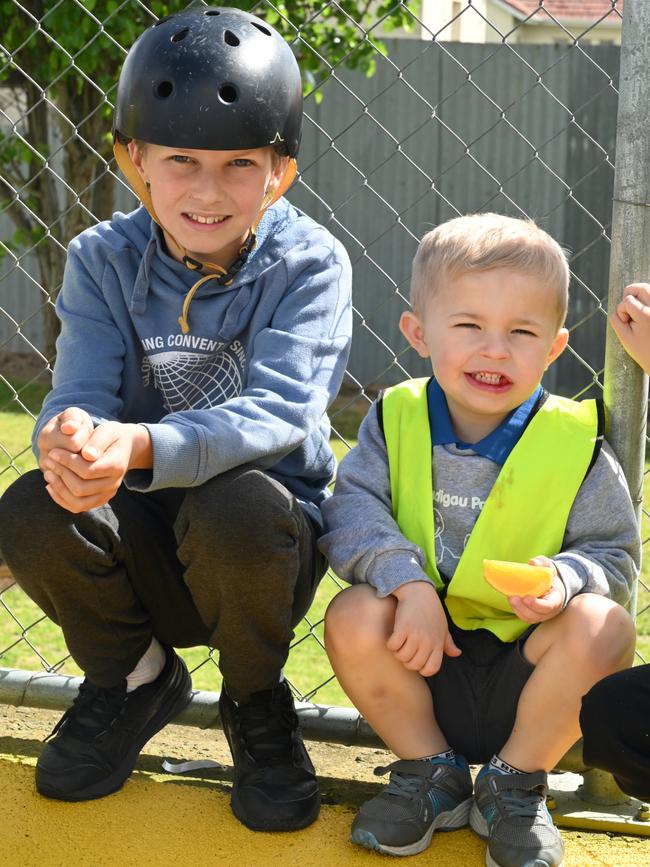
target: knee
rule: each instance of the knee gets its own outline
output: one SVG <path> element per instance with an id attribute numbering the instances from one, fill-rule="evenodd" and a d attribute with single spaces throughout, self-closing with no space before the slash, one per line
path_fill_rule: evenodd
<path id="1" fill-rule="evenodd" d="M 328 654 L 338 656 L 348 655 L 356 659 L 363 657 L 375 657 L 377 653 L 384 649 L 393 629 L 395 610 L 395 603 L 392 597 L 378 598 L 374 589 L 368 585 L 356 585 L 339 593 L 330 603 L 325 615 L 325 643 Z"/>
<path id="2" fill-rule="evenodd" d="M 0 552 L 10 566 L 15 559 L 33 549 L 34 545 L 34 521 L 41 521 L 45 511 L 61 511 L 47 494 L 42 474 L 39 470 L 34 470 L 19 477 L 5 492 L 0 499 Z"/>
<path id="3" fill-rule="evenodd" d="M 570 602 L 565 611 L 568 623 L 568 638 L 572 645 L 572 653 L 583 655 L 592 668 L 602 676 L 627 666 L 632 662 L 636 637 L 634 621 L 628 612 L 620 605 L 605 597 L 596 594 L 589 593 L 576 596 Z"/>
<path id="4" fill-rule="evenodd" d="M 237 470 L 214 478 L 199 487 L 188 490 L 175 525 L 179 546 L 186 540 L 199 537 L 201 546 L 211 548 L 222 557 L 230 551 L 239 558 L 246 557 L 246 552 L 255 549 L 255 558 L 259 562 L 260 552 L 268 548 L 270 557 L 277 552 L 278 546 L 290 547 L 298 542 L 300 534 L 299 513 L 300 507 L 287 489 L 261 471 L 257 470 Z"/>

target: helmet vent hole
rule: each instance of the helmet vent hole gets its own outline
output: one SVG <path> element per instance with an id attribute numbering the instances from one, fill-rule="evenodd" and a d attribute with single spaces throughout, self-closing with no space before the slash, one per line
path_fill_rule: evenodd
<path id="1" fill-rule="evenodd" d="M 187 36 L 189 32 L 189 28 L 185 28 L 175 33 L 171 38 L 171 41 L 175 43 L 183 40 Z"/>
<path id="2" fill-rule="evenodd" d="M 209 9 L 204 12 L 205 17 L 206 16 L 216 16 L 220 15 L 220 10 L 213 9 Z"/>
<path id="3" fill-rule="evenodd" d="M 259 30 L 259 31 L 268 36 L 271 36 L 271 33 L 267 28 L 260 24 L 256 22 L 251 22 L 251 24 Z"/>
<path id="4" fill-rule="evenodd" d="M 223 103 L 230 104 L 235 102 L 238 98 L 238 94 L 236 89 L 233 85 L 229 84 L 225 84 L 220 87 L 218 92 L 219 98 Z"/>
<path id="5" fill-rule="evenodd" d="M 168 98 L 172 94 L 174 90 L 174 86 L 172 82 L 167 80 L 163 80 L 156 85 L 154 89 L 155 95 L 160 98 L 164 99 Z"/>
<path id="6" fill-rule="evenodd" d="M 229 46 L 235 47 L 240 44 L 240 40 L 235 34 L 228 30 L 226 30 L 224 34 L 224 40 Z"/>

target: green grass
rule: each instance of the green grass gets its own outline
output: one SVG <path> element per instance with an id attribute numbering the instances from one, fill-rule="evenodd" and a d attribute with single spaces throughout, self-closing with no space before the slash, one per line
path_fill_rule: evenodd
<path id="1" fill-rule="evenodd" d="M 30 439 L 33 421 L 29 416 L 3 412 L 0 415 L 0 494 L 21 474 L 37 466 L 36 461 L 31 450 Z"/>
<path id="2" fill-rule="evenodd" d="M 67 654 L 60 630 L 43 616 L 39 610 L 15 585 L 0 594 L 0 666 L 33 670 L 43 667 L 59 667 Z M 323 648 L 323 616 L 328 603 L 339 589 L 339 582 L 329 573 L 322 581 L 306 620 L 299 625 L 286 669 L 288 677 L 301 694 L 323 704 L 348 705 L 349 701 L 335 680 Z M 25 386 L 15 382 L 10 387 L 0 379 L 0 494 L 21 473 L 36 466 L 29 444 L 33 421 L 25 409 L 35 414 L 39 408 L 46 390 L 38 385 Z M 348 445 L 354 445 L 358 425 L 369 405 L 364 399 L 339 401 L 333 411 L 333 426 L 346 443 L 333 436 L 332 446 L 339 460 L 348 451 Z M 193 672 L 193 681 L 196 689 L 219 691 L 220 678 L 215 658 L 207 655 L 205 648 L 193 648 L 181 652 Z M 638 634 L 637 649 L 645 661 L 650 661 L 650 591 L 639 585 L 637 630 Z M 650 589 L 650 555 L 643 562 L 641 579 Z M 74 664 L 68 659 L 60 669 L 69 674 L 81 674 Z M 644 540 L 650 538 L 650 519 L 644 516 L 642 531 Z M 650 472 L 645 480 L 644 502 L 650 503 Z M 650 470 L 650 460 L 645 468 Z"/>
<path id="3" fill-rule="evenodd" d="M 34 422 L 33 416 L 37 414 L 47 391 L 46 387 L 36 383 L 25 384 L 18 382 L 9 382 L 0 377 L 0 494 L 21 474 L 37 466 L 31 449 L 30 440 Z"/>
<path id="4" fill-rule="evenodd" d="M 637 616 L 636 620 L 637 636 L 637 652 L 641 658 L 637 658 L 635 665 L 643 661 L 650 663 L 650 545 L 646 544 L 650 537 L 650 516 L 645 512 L 650 512 L 650 455 L 646 454 L 643 494 L 644 513 L 642 514 L 641 529 L 641 536 L 643 544 L 641 573 L 637 590 Z"/>

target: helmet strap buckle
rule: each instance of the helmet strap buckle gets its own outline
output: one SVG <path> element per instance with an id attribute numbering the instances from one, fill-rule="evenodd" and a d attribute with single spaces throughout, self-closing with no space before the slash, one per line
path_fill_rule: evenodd
<path id="1" fill-rule="evenodd" d="M 201 271 L 204 266 L 202 262 L 186 254 L 183 257 L 183 262 L 188 269 L 195 271 Z"/>

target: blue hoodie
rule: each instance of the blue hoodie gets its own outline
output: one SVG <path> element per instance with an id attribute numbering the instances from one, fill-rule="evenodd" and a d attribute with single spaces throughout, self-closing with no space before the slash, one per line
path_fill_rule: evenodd
<path id="1" fill-rule="evenodd" d="M 199 277 L 166 253 L 160 230 L 143 207 L 84 231 L 70 243 L 63 285 L 55 306 L 61 323 L 52 388 L 38 417 L 33 437 L 34 449 L 40 429 L 50 418 L 72 405 L 87 410 L 96 425 L 109 420 L 145 424 L 153 445 L 153 470 L 131 470 L 124 483 L 138 491 L 197 486 L 236 466 L 247 464 L 262 468 L 292 491 L 315 518 L 336 464 L 328 442 L 330 427 L 325 411 L 341 385 L 351 341 L 351 266 L 343 246 L 326 230 L 282 198 L 267 211 L 258 227 L 256 248 L 231 285 L 225 288 L 212 279 L 200 287 L 189 306 L 189 334 L 183 334 L 178 321 L 186 293 Z"/>

